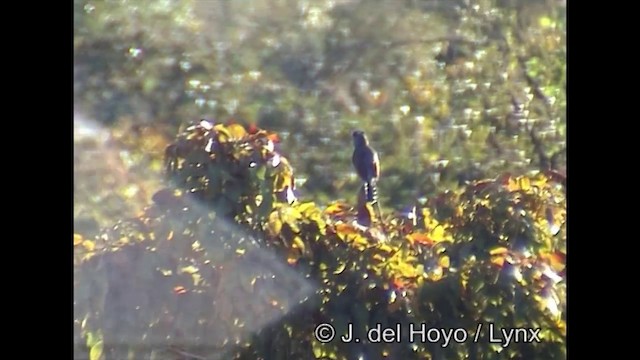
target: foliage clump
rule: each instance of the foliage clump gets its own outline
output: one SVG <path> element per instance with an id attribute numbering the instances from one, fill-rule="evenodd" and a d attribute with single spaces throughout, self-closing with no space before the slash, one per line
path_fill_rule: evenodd
<path id="1" fill-rule="evenodd" d="M 164 153 L 169 186 L 153 195 L 153 203 L 138 217 L 120 222 L 92 240 L 74 236 L 77 262 L 75 284 L 76 356 L 111 359 L 129 358 L 286 359 L 350 359 L 355 358 L 460 359 L 565 358 L 565 285 L 564 271 L 566 202 L 562 185 L 544 173 L 473 182 L 459 190 L 440 193 L 425 205 L 413 204 L 408 211 L 384 214 L 365 227 L 357 221 L 363 209 L 343 201 L 323 207 L 297 198 L 293 168 L 279 150 L 279 136 L 265 130 L 202 120 L 186 127 Z M 465 343 L 408 343 L 408 324 L 425 324 L 426 328 L 463 329 L 469 335 Z M 540 328 L 540 342 L 510 344 L 507 348 L 489 342 L 488 323 L 498 328 Z M 401 343 L 370 343 L 364 340 L 375 325 L 403 328 Z M 332 323 L 339 337 L 327 344 L 313 338 L 316 325 Z M 349 323 L 360 343 L 343 343 L 337 339 L 349 331 Z M 477 343 L 473 341 L 479 323 L 484 324 Z"/>

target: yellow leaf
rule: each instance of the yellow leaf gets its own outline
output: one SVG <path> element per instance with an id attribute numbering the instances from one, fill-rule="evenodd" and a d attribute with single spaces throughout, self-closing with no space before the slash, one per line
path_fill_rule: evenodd
<path id="1" fill-rule="evenodd" d="M 338 216 L 342 215 L 347 211 L 349 207 L 345 204 L 339 203 L 335 203 L 330 205 L 324 210 L 325 214 L 333 216 Z"/>
<path id="2" fill-rule="evenodd" d="M 314 202 L 305 202 L 307 203 L 302 203 L 297 206 L 297 210 L 302 214 L 304 214 L 310 211 L 312 211 L 316 209 L 315 204 Z"/>
<path id="3" fill-rule="evenodd" d="M 82 243 L 82 244 L 85 248 L 85 249 L 89 251 L 93 251 L 95 248 L 95 243 L 92 241 L 88 240 L 84 240 Z"/>
<path id="4" fill-rule="evenodd" d="M 505 261 L 505 257 L 499 256 L 495 256 L 497 257 L 492 257 L 490 261 L 491 261 L 491 263 L 500 267 L 502 267 L 503 266 Z"/>
<path id="5" fill-rule="evenodd" d="M 390 253 L 394 251 L 394 249 L 390 246 L 386 244 L 380 244 L 382 245 L 378 246 L 378 249 L 385 252 Z"/>
<path id="6" fill-rule="evenodd" d="M 271 236 L 276 236 L 280 234 L 282 227 L 282 221 L 280 220 L 278 212 L 275 211 L 270 214 L 268 222 L 268 229 Z"/>
<path id="7" fill-rule="evenodd" d="M 541 189 L 546 187 L 547 186 L 547 182 L 548 180 L 544 175 L 538 174 L 539 175 L 535 177 L 534 180 L 531 185 L 535 187 L 537 187 Z"/>
<path id="8" fill-rule="evenodd" d="M 284 173 L 279 173 L 276 177 L 274 181 L 274 191 L 279 192 L 284 191 L 286 187 L 290 186 L 292 182 L 292 178 L 291 178 L 290 174 L 283 172 Z"/>
<path id="9" fill-rule="evenodd" d="M 491 250 L 490 251 L 490 255 L 494 256 L 499 255 L 505 255 L 507 254 L 509 250 L 505 247 L 498 247 Z"/>
<path id="10" fill-rule="evenodd" d="M 443 256 L 439 259 L 438 264 L 440 266 L 443 268 L 449 268 L 450 266 L 450 257 L 446 255 L 444 256 Z"/>
<path id="11" fill-rule="evenodd" d="M 301 238 L 299 236 L 295 236 L 293 240 L 293 247 L 298 249 L 302 252 L 306 251 L 305 250 L 305 245 Z"/>
<path id="12" fill-rule="evenodd" d="M 516 179 L 510 178 L 509 178 L 506 186 L 507 190 L 511 192 L 519 190 L 519 185 Z"/>
<path id="13" fill-rule="evenodd" d="M 531 189 L 531 183 L 529 178 L 527 177 L 523 177 L 519 179 L 519 185 L 522 190 L 527 191 Z"/>
<path id="14" fill-rule="evenodd" d="M 450 239 L 447 235 L 446 237 L 444 226 L 440 225 L 437 225 L 431 232 L 430 236 L 433 242 L 439 242 L 447 240 L 451 240 Z"/>
<path id="15" fill-rule="evenodd" d="M 549 17 L 544 16 L 539 18 L 539 23 L 540 27 L 545 28 L 549 28 L 554 26 L 555 25 L 553 21 L 550 17 Z"/>
<path id="16" fill-rule="evenodd" d="M 215 130 L 218 134 L 218 138 L 220 142 L 226 142 L 231 138 L 231 134 L 223 124 L 216 124 L 214 128 Z"/>
<path id="17" fill-rule="evenodd" d="M 91 347 L 90 354 L 90 360 L 100 360 L 104 357 L 102 357 L 103 349 L 103 344 L 102 339 L 95 344 Z"/>
<path id="18" fill-rule="evenodd" d="M 373 254 L 373 259 L 378 261 L 382 262 L 386 260 L 383 256 L 379 254 L 375 254 L 374 256 Z"/>
<path id="19" fill-rule="evenodd" d="M 200 270 L 194 266 L 190 265 L 182 268 L 181 271 L 182 272 L 190 274 L 192 274 L 196 273 Z"/>
<path id="20" fill-rule="evenodd" d="M 359 235 L 354 235 L 352 238 L 352 245 L 360 250 L 362 250 L 367 247 L 369 246 L 369 240 L 365 237 L 358 234 Z"/>
<path id="21" fill-rule="evenodd" d="M 227 129 L 232 138 L 238 140 L 243 138 L 247 133 L 244 127 L 238 124 L 232 124 L 227 126 Z"/>
<path id="22" fill-rule="evenodd" d="M 504 265 L 505 259 L 509 251 L 506 247 L 498 247 L 494 248 L 489 252 L 492 257 L 491 256 L 490 262 L 495 265 L 501 267 Z"/>
<path id="23" fill-rule="evenodd" d="M 281 211 L 281 217 L 283 221 L 288 223 L 290 222 L 294 222 L 302 219 L 302 214 L 296 209 L 292 207 L 282 207 L 280 211 Z"/>
<path id="24" fill-rule="evenodd" d="M 314 340 L 312 344 L 312 351 L 316 359 L 319 359 L 323 357 L 325 353 L 323 349 L 323 344 L 322 344 L 318 341 L 317 341 L 314 336 Z"/>
<path id="25" fill-rule="evenodd" d="M 419 275 L 416 269 L 410 265 L 405 263 L 400 263 L 397 268 L 397 269 L 403 277 L 410 278 L 415 277 Z"/>
<path id="26" fill-rule="evenodd" d="M 342 273 L 345 269 L 346 267 L 346 263 L 343 262 L 343 263 L 339 265 L 333 273 L 333 274 L 337 275 Z"/>
<path id="27" fill-rule="evenodd" d="M 436 267 L 431 273 L 429 277 L 432 281 L 439 281 L 443 276 L 443 271 L 441 267 Z"/>
<path id="28" fill-rule="evenodd" d="M 83 239 L 82 235 L 78 234 L 74 234 L 74 246 L 80 245 L 83 241 Z"/>

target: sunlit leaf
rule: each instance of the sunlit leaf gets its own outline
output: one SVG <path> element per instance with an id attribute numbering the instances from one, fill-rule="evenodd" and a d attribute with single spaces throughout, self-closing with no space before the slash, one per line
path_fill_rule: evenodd
<path id="1" fill-rule="evenodd" d="M 508 248 L 504 247 L 497 247 L 490 250 L 489 254 L 493 256 L 500 255 L 505 255 L 509 252 Z"/>
<path id="2" fill-rule="evenodd" d="M 199 269 L 194 266 L 190 265 L 190 266 L 183 267 L 180 271 L 185 273 L 192 274 L 193 274 L 199 271 Z"/>
<path id="3" fill-rule="evenodd" d="M 351 237 L 354 246 L 358 247 L 359 249 L 363 249 L 369 246 L 369 239 L 359 234 L 358 234 Z"/>
<path id="4" fill-rule="evenodd" d="M 96 331 L 98 332 L 87 332 L 87 339 L 86 341 L 87 347 L 91 348 L 95 346 L 98 342 L 102 341 L 102 334 L 100 330 Z M 83 329 L 86 325 L 86 322 L 87 318 L 83 321 Z"/>
<path id="5" fill-rule="evenodd" d="M 268 230 L 271 236 L 276 236 L 280 234 L 283 225 L 281 220 L 280 219 L 279 214 L 276 210 L 270 214 L 268 221 Z"/>
<path id="6" fill-rule="evenodd" d="M 293 247 L 300 250 L 302 252 L 306 251 L 305 250 L 305 244 L 302 239 L 298 236 L 295 236 L 293 239 Z"/>
<path id="7" fill-rule="evenodd" d="M 438 242 L 445 241 L 450 241 L 451 237 L 449 235 L 445 233 L 445 229 L 443 225 L 438 225 L 431 231 L 430 236 L 431 240 L 436 243 Z"/>
<path id="8" fill-rule="evenodd" d="M 346 268 L 346 263 L 342 262 L 344 263 L 339 264 L 338 266 L 333 273 L 333 274 L 337 275 L 342 273 Z"/>
<path id="9" fill-rule="evenodd" d="M 93 251 L 95 248 L 95 243 L 92 241 L 88 240 L 84 240 L 82 243 L 82 244 L 86 250 L 91 251 Z"/>
<path id="10" fill-rule="evenodd" d="M 103 352 L 103 341 L 101 340 L 97 342 L 91 347 L 91 348 L 89 356 L 90 360 L 100 360 L 104 358 L 102 356 Z"/>
<path id="11" fill-rule="evenodd" d="M 74 234 L 73 241 L 74 246 L 76 246 L 82 244 L 83 240 L 83 239 L 82 235 L 78 234 Z"/>
<path id="12" fill-rule="evenodd" d="M 218 134 L 218 138 L 220 142 L 225 142 L 229 141 L 232 137 L 226 126 L 222 124 L 217 124 L 213 127 Z"/>
<path id="13" fill-rule="evenodd" d="M 306 203 L 302 203 L 297 206 L 297 210 L 301 213 L 304 214 L 308 212 L 316 209 L 315 204 L 316 203 L 310 202 L 304 202 Z"/>
<path id="14" fill-rule="evenodd" d="M 325 353 L 323 349 L 323 344 L 318 341 L 314 338 L 313 337 L 312 347 L 312 351 L 316 359 L 325 358 Z"/>
<path id="15" fill-rule="evenodd" d="M 491 263 L 500 267 L 501 267 L 504 265 L 505 261 L 505 257 L 501 256 L 495 256 L 497 257 L 492 257 L 490 260 Z"/>
<path id="16" fill-rule="evenodd" d="M 353 226 L 349 224 L 343 223 L 341 223 L 336 225 L 336 232 L 341 239 L 344 240 L 347 236 L 352 235 L 358 234 L 358 230 Z"/>
<path id="17" fill-rule="evenodd" d="M 407 240 L 412 244 L 418 243 L 419 244 L 427 245 L 431 245 L 435 242 L 426 234 L 417 232 L 419 233 L 416 233 L 410 234 L 406 236 Z"/>
<path id="18" fill-rule="evenodd" d="M 429 275 L 430 280 L 437 281 L 438 281 L 443 278 L 443 275 L 444 273 L 441 267 L 436 267 Z"/>
<path id="19" fill-rule="evenodd" d="M 507 190 L 511 192 L 516 191 L 520 189 L 520 187 L 516 178 L 511 177 L 507 177 L 504 181 L 504 185 L 506 186 Z"/>
<path id="20" fill-rule="evenodd" d="M 375 254 L 374 256 L 373 254 L 373 259 L 378 261 L 382 262 L 386 260 L 383 256 L 379 254 Z"/>
<path id="21" fill-rule="evenodd" d="M 531 183 L 529 178 L 527 177 L 523 177 L 519 178 L 519 185 L 521 190 L 525 191 L 529 191 L 531 188 Z"/>
<path id="22" fill-rule="evenodd" d="M 439 258 L 438 265 L 442 267 L 443 268 L 449 268 L 450 266 L 450 257 L 445 255 Z"/>
<path id="23" fill-rule="evenodd" d="M 394 270 L 398 271 L 403 277 L 410 278 L 417 277 L 415 276 L 421 275 L 416 268 L 412 266 L 407 263 L 400 263 Z"/>
<path id="24" fill-rule="evenodd" d="M 334 203 L 330 205 L 324 210 L 324 213 L 330 216 L 341 216 L 345 214 L 348 211 L 349 207 L 348 205 L 341 203 Z"/>
<path id="25" fill-rule="evenodd" d="M 566 259 L 566 255 L 560 252 L 556 252 L 554 253 L 541 253 L 540 258 L 548 263 L 551 268 L 556 272 L 560 272 L 565 269 Z"/>
<path id="26" fill-rule="evenodd" d="M 378 249 L 385 252 L 390 253 L 394 251 L 396 251 L 392 247 L 386 244 L 382 244 L 378 246 Z"/>
<path id="27" fill-rule="evenodd" d="M 238 124 L 232 124 L 227 126 L 227 130 L 229 133 L 232 139 L 237 140 L 239 140 L 243 138 L 247 135 L 247 133 L 244 127 Z"/>
<path id="28" fill-rule="evenodd" d="M 553 20 L 549 17 L 545 16 L 543 16 L 539 18 L 539 25 L 543 28 L 549 28 L 555 26 L 555 24 Z"/>
<path id="29" fill-rule="evenodd" d="M 536 187 L 541 189 L 547 187 L 548 183 L 548 178 L 541 174 L 536 175 L 531 182 L 531 186 Z"/>

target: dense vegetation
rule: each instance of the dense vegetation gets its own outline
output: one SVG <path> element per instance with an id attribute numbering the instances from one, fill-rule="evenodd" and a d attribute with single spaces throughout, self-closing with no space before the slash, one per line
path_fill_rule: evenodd
<path id="1" fill-rule="evenodd" d="M 105 136 L 75 137 L 75 337 L 77 358 L 219 358 L 440 359 L 565 358 L 564 256 L 566 251 L 564 180 L 565 130 L 565 8 L 557 1 L 489 0 L 453 1 L 332 1 L 273 0 L 239 1 L 75 1 L 75 89 L 77 110 L 101 124 Z M 312 338 L 315 326 L 324 322 L 334 324 L 341 335 L 351 322 L 358 337 L 375 324 L 426 323 L 429 328 L 463 328 L 472 339 L 479 323 L 508 328 L 539 327 L 541 343 L 501 345 L 482 340 L 453 344 L 343 344 L 337 341 L 322 344 Z M 379 187 L 383 218 L 356 197 L 360 185 L 351 168 L 351 130 L 364 129 L 381 156 L 382 172 Z"/>
<path id="2" fill-rule="evenodd" d="M 284 358 L 288 359 L 409 358 L 483 359 L 504 358 L 562 358 L 565 354 L 564 282 L 562 276 L 566 251 L 564 198 L 562 186 L 543 174 L 527 177 L 505 177 L 469 184 L 463 191 L 442 193 L 427 207 L 415 207 L 411 214 L 389 214 L 373 219 L 371 226 L 358 225 L 359 212 L 371 213 L 368 206 L 360 207 L 337 201 L 322 209 L 312 202 L 297 200 L 291 189 L 294 174 L 288 160 L 275 150 L 276 135 L 255 128 L 248 132 L 238 124 L 226 126 L 203 121 L 188 127 L 166 151 L 166 171 L 174 187 L 162 189 L 153 196 L 153 204 L 135 219 L 120 222 L 93 241 L 77 236 L 76 310 L 78 337 L 84 337 L 93 358 L 163 358 L 174 356 L 226 359 Z M 479 341 L 443 346 L 444 342 L 407 344 L 408 325 L 422 323 L 432 329 L 461 329 L 473 335 L 478 323 L 504 328 L 539 328 L 541 342 L 505 345 L 491 343 L 487 329 Z M 404 342 L 387 344 L 329 342 L 325 345 L 314 339 L 314 327 L 325 322 L 333 324 L 341 336 L 352 323 L 354 335 L 365 340 L 367 331 L 377 324 L 387 327 L 399 324 L 405 331 Z"/>

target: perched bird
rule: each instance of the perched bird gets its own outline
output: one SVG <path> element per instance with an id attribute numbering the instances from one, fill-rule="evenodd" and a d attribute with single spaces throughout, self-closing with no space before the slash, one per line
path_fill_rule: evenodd
<path id="1" fill-rule="evenodd" d="M 358 175 L 364 183 L 364 191 L 366 195 L 366 201 L 372 203 L 377 202 L 377 190 L 376 183 L 380 173 L 379 159 L 376 151 L 371 148 L 367 138 L 363 131 L 354 131 L 352 135 L 354 143 L 354 150 L 352 158 L 352 161 Z"/>

